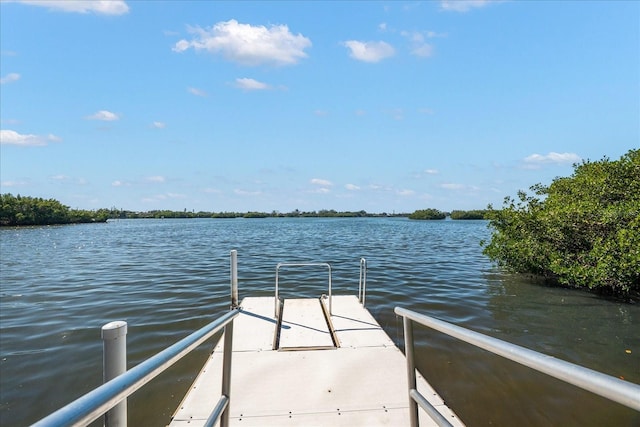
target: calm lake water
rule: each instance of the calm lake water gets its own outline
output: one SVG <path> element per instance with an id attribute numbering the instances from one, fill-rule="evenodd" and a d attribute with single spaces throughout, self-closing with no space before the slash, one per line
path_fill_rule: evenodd
<path id="1" fill-rule="evenodd" d="M 114 320 L 128 321 L 128 363 L 130 367 L 169 346 L 229 308 L 229 250 L 238 249 L 240 296 L 272 296 L 277 262 L 327 262 L 332 263 L 334 294 L 357 294 L 360 256 L 368 259 L 367 307 L 398 345 L 402 340 L 402 325 L 392 308 L 402 306 L 640 384 L 640 304 L 628 304 L 601 298 L 581 291 L 546 287 L 526 277 L 506 274 L 493 266 L 482 254 L 479 242 L 491 235 L 485 221 L 411 221 L 404 218 L 313 219 L 274 218 L 266 219 L 196 220 L 126 220 L 71 226 L 0 229 L 0 425 L 5 426 L 27 426 L 102 383 L 102 356 L 101 325 Z M 640 414 L 469 346 L 424 330 L 418 330 L 418 367 L 468 426 L 502 425 L 541 426 L 640 426 Z M 129 398 L 129 426 L 165 426 L 213 346 L 211 341 Z M 282 286 L 281 294 L 315 296 L 324 292 L 326 278 L 322 275 L 317 286 L 312 282 L 295 287 Z"/>

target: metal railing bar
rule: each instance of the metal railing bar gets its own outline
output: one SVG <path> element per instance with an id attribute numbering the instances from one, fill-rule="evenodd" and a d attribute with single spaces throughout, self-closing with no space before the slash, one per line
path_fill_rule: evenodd
<path id="1" fill-rule="evenodd" d="M 206 421 L 203 427 L 213 427 L 217 422 L 223 412 L 227 408 L 229 403 L 229 399 L 226 395 L 222 395 L 220 398 L 213 411 Z"/>
<path id="2" fill-rule="evenodd" d="M 451 423 L 420 393 L 416 389 L 412 389 L 409 392 L 410 397 L 435 421 L 438 426 L 443 427 L 453 427 Z"/>
<path id="3" fill-rule="evenodd" d="M 279 291 L 279 272 L 281 267 L 296 267 L 319 266 L 327 267 L 329 276 L 328 279 L 329 313 L 332 314 L 332 269 L 330 263 L 320 263 L 316 262 L 302 263 L 291 263 L 285 262 L 283 263 L 278 263 L 276 266 L 275 289 L 275 300 L 274 315 L 276 319 L 279 319 L 280 308 Z"/>
<path id="4" fill-rule="evenodd" d="M 606 374 L 547 355 L 473 331 L 427 316 L 396 306 L 395 313 L 425 326 L 436 330 L 448 335 L 546 374 L 636 410 L 640 412 L 640 385 L 628 382 Z"/>
<path id="5" fill-rule="evenodd" d="M 365 258 L 360 258 L 360 270 L 359 287 L 358 298 L 364 308 L 365 305 L 366 293 L 366 282 L 367 266 L 367 262 Z"/>
<path id="6" fill-rule="evenodd" d="M 86 394 L 34 424 L 32 427 L 59 426 L 84 426 L 90 423 L 151 380 L 222 329 L 240 313 L 240 309 L 236 309 L 226 313 L 200 329 L 110 381 Z"/>

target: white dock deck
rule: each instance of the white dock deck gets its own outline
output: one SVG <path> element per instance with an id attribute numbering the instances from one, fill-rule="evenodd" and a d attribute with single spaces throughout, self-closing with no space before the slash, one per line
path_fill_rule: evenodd
<path id="1" fill-rule="evenodd" d="M 404 356 L 367 310 L 362 307 L 355 296 L 337 296 L 333 295 L 331 321 L 335 331 L 339 347 L 335 347 L 324 318 L 319 322 L 318 313 L 322 313 L 320 299 L 286 300 L 283 309 L 283 322 L 280 340 L 280 351 L 273 350 L 276 328 L 273 297 L 245 298 L 242 302 L 242 312 L 234 322 L 230 409 L 230 424 L 244 426 L 380 426 L 409 426 L 409 413 L 406 362 Z M 221 394 L 222 344 L 221 339 L 169 424 L 178 427 L 203 425 Z M 455 427 L 464 425 L 418 373 L 418 389 Z M 434 422 L 420 410 L 420 426 L 434 426 Z"/>

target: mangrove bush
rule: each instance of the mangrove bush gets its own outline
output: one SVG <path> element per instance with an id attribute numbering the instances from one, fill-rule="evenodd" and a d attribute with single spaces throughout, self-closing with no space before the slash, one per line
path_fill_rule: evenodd
<path id="1" fill-rule="evenodd" d="M 532 195 L 520 190 L 517 199 L 506 197 L 502 210 L 494 210 L 490 205 L 487 217 L 493 232 L 489 243 L 483 242 L 485 254 L 500 265 L 518 273 L 531 273 L 551 279 L 562 285 L 595 289 L 626 295 L 633 290 L 640 291 L 640 150 L 635 149 L 628 152 L 618 160 L 585 161 L 575 165 L 572 176 L 555 178 L 549 186 L 538 184 L 531 187 Z"/>

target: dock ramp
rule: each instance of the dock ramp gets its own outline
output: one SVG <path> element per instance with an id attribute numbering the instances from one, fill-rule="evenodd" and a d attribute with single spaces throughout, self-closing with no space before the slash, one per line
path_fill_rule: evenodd
<path id="1" fill-rule="evenodd" d="M 231 374 L 230 425 L 249 426 L 409 426 L 409 404 L 405 357 L 368 311 L 361 305 L 356 296 L 337 296 L 333 295 L 331 315 L 325 319 L 327 299 L 284 300 L 280 326 L 274 315 L 274 297 L 252 297 L 243 299 L 241 315 L 235 321 L 233 337 L 233 354 Z M 220 380 L 222 367 L 222 341 L 221 339 L 172 419 L 170 426 L 203 426 L 212 411 L 221 392 Z M 454 426 L 463 426 L 461 422 L 423 378 L 418 375 L 418 389 Z M 422 426 L 436 425 L 422 410 L 419 421 Z"/>

